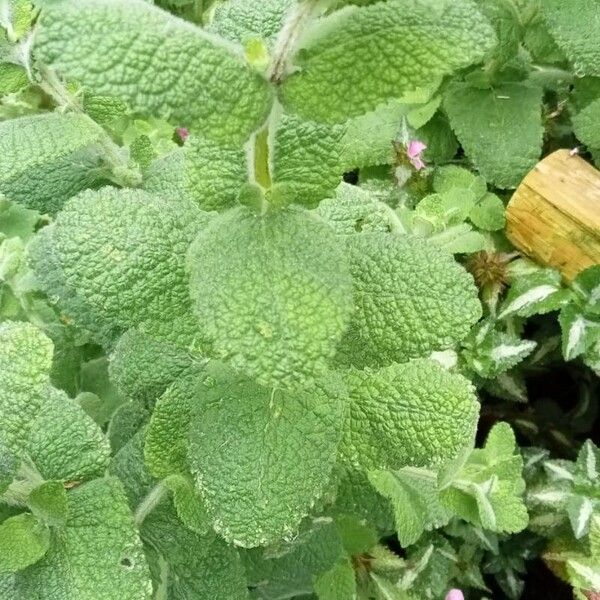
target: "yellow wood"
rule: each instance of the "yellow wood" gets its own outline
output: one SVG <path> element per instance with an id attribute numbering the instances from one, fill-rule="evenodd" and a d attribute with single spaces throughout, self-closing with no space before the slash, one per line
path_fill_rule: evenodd
<path id="1" fill-rule="evenodd" d="M 525 178 L 513 196 L 507 207 L 507 236 L 517 248 L 537 262 L 560 270 L 565 278 L 570 281 L 583 269 L 600 263 L 600 172 L 578 156 L 572 156 L 568 150 L 559 150 L 542 160 Z"/>

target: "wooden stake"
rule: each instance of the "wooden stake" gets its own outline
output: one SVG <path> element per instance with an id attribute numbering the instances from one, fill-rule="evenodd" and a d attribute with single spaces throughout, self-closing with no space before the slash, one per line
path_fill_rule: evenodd
<path id="1" fill-rule="evenodd" d="M 588 267 L 600 263 L 600 172 L 578 156 L 572 155 L 569 150 L 559 150 L 543 159 L 525 178 L 514 194 L 507 207 L 507 236 L 517 248 L 537 262 L 560 270 L 566 280 L 571 281 L 579 272 Z"/>

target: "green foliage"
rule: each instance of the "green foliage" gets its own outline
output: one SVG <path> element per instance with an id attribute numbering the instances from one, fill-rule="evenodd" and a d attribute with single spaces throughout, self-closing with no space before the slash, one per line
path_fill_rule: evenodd
<path id="1" fill-rule="evenodd" d="M 515 256 L 504 232 L 508 196 L 545 151 L 580 144 L 580 155 L 598 158 L 597 1 L 520 0 L 362 0 L 333 2 L 282 0 L 7 0 L 0 3 L 0 598 L 19 600 L 300 600 L 435 600 L 460 587 L 468 598 L 490 597 L 499 588 L 511 600 L 521 597 L 530 558 L 541 557 L 581 600 L 598 588 L 599 533 L 598 448 L 584 437 L 594 424 L 600 359 L 600 270 L 592 265 L 567 286 L 556 272 Z M 563 411 L 559 398 L 539 398 L 540 376 L 560 373 L 564 361 L 579 398 Z M 482 448 L 474 442 L 489 431 Z"/>

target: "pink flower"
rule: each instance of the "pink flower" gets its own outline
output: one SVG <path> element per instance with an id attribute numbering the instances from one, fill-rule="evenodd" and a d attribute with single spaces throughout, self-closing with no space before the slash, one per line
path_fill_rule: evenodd
<path id="1" fill-rule="evenodd" d="M 178 127 L 177 129 L 176 127 L 176 132 L 182 141 L 185 142 L 189 136 L 189 131 L 187 128 L 183 127 Z"/>
<path id="2" fill-rule="evenodd" d="M 414 168 L 418 171 L 426 167 L 426 165 L 421 156 L 423 152 L 427 147 L 424 143 L 418 140 L 411 140 L 408 144 L 406 151 L 408 157 L 410 161 Z M 450 600 L 454 600 L 452 597 Z"/>
<path id="3" fill-rule="evenodd" d="M 451 589 L 447 594 L 445 598 L 445 600 L 464 600 L 464 596 L 461 590 L 457 589 Z"/>

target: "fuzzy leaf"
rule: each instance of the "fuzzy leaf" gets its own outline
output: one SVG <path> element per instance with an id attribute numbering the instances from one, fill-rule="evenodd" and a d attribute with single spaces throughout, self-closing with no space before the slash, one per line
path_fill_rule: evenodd
<path id="1" fill-rule="evenodd" d="M 339 122 L 373 109 L 379 104 L 427 85 L 434 79 L 479 61 L 494 42 L 493 30 L 471 0 L 457 0 L 450 2 L 440 2 L 436 0 L 391 0 L 387 2 L 364 7 L 347 7 L 324 18 L 310 34 L 296 60 L 299 69 L 282 84 L 282 101 L 286 109 L 310 119 L 331 122 Z"/>
<path id="2" fill-rule="evenodd" d="M 444 104 L 452 126 L 467 155 L 487 180 L 500 188 L 515 188 L 530 169 L 534 167 L 541 153 L 543 133 L 541 117 L 542 90 L 519 83 L 507 83 L 492 89 L 480 89 L 457 83 L 452 85 L 447 92 Z"/>
<path id="3" fill-rule="evenodd" d="M 334 463 L 345 407 L 342 388 L 336 380 L 327 381 L 301 392 L 287 392 L 262 388 L 250 381 L 227 378 L 201 390 L 197 399 L 190 434 L 190 460 L 197 483 L 217 531 L 228 541 L 246 547 L 266 544 L 294 531 L 313 503 L 323 492 Z"/>
<path id="4" fill-rule="evenodd" d="M 437 464 L 453 459 L 464 447 L 472 444 L 478 413 L 478 406 L 472 385 L 463 377 L 444 370 L 439 364 L 432 361 L 422 359 L 403 364 L 394 364 L 377 371 L 367 370 L 349 372 L 346 378 L 350 396 L 350 408 L 346 419 L 344 436 L 341 449 L 343 455 L 355 468 L 372 469 L 397 469 L 407 465 L 418 466 Z"/>
<path id="5" fill-rule="evenodd" d="M 38 58 L 61 74 L 78 82 L 94 93 L 124 99 L 135 111 L 176 119 L 181 126 L 188 126 L 216 140 L 241 143 L 264 121 L 270 107 L 271 95 L 267 82 L 245 64 L 237 47 L 141 0 L 81 0 L 76 2 L 49 3 L 42 12 L 35 40 L 35 48 Z M 215 69 L 219 70 L 219 78 L 214 77 Z"/>

